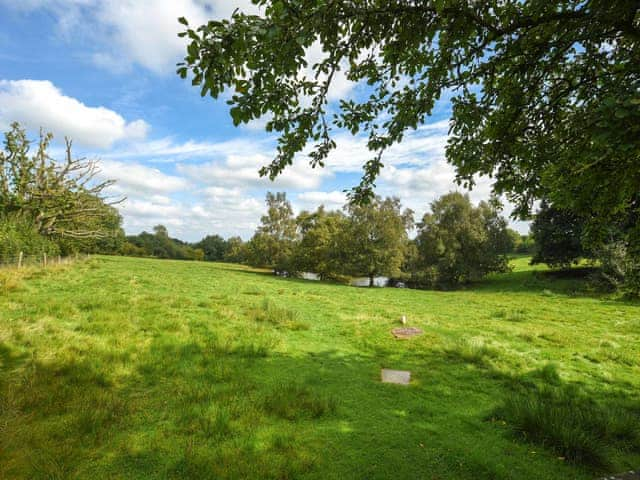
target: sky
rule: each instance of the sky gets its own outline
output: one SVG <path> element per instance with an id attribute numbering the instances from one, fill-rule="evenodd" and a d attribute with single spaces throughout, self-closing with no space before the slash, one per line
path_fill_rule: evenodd
<path id="1" fill-rule="evenodd" d="M 0 0 L 0 130 L 4 132 L 14 120 L 21 123 L 35 140 L 40 128 L 55 134 L 52 156 L 62 158 L 62 141 L 66 135 L 73 140 L 73 152 L 78 156 L 99 159 L 102 177 L 117 181 L 108 194 L 127 198 L 119 207 L 128 235 L 151 230 L 155 224 L 165 224 L 171 236 L 194 242 L 208 234 L 250 238 L 265 211 L 264 200 L 267 191 L 285 191 L 296 212 L 313 209 L 322 204 L 331 209 L 341 208 L 346 200 L 344 191 L 358 184 L 362 164 L 371 157 L 364 137 L 336 131 L 337 148 L 322 168 L 312 169 L 303 154 L 274 182 L 259 177 L 258 170 L 275 155 L 275 135 L 264 132 L 264 121 L 234 128 L 224 99 L 200 98 L 199 90 L 175 74 L 176 64 L 184 57 L 185 41 L 176 36 L 182 28 L 176 18 L 184 16 L 195 26 L 212 18 L 228 18 L 235 8 L 254 10 L 249 0 Z M 383 159 L 385 166 L 377 183 L 377 194 L 399 196 L 404 206 L 414 210 L 417 221 L 428 210 L 430 201 L 451 190 L 465 191 L 454 183 L 454 170 L 444 159 L 451 103 L 443 99 L 425 124 L 387 152 Z M 347 97 L 358 99 L 364 88 L 338 76 L 330 93 L 331 102 Z M 489 198 L 491 181 L 482 177 L 469 196 L 475 202 Z M 523 222 L 511 222 L 514 229 L 526 234 L 529 226 Z M 310 58 L 322 54 L 316 46 L 309 51 Z"/>

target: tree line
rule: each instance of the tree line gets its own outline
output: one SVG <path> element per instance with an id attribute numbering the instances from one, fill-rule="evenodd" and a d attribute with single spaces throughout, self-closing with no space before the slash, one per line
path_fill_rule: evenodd
<path id="1" fill-rule="evenodd" d="M 237 9 L 226 19 L 192 26 L 185 17 L 178 20 L 186 27 L 178 35 L 190 41 L 176 72 L 195 86 L 203 96 L 226 99 L 234 125 L 264 119 L 266 130 L 280 137 L 272 161 L 261 168 L 261 174 L 273 179 L 308 151 L 308 163 L 321 168 L 335 147 L 338 131 L 366 137 L 370 158 L 363 162 L 361 180 L 349 193 L 357 203 L 371 197 L 387 151 L 432 117 L 444 92 L 450 96 L 451 112 L 445 158 L 455 168 L 458 184 L 472 187 L 479 175 L 493 178 L 493 193 L 509 197 L 520 220 L 534 219 L 536 234 L 545 240 L 537 259 L 564 266 L 584 257 L 600 266 L 603 280 L 633 296 L 640 296 L 640 75 L 640 20 L 637 0 L 466 2 L 455 0 L 421 1 L 344 1 L 318 2 L 263 0 L 260 16 Z M 367 86 L 368 95 L 331 100 L 330 93 L 339 76 Z M 318 42 L 321 54 L 310 67 L 306 53 Z M 541 215 L 534 213 L 542 200 Z"/>
<path id="2" fill-rule="evenodd" d="M 326 210 L 322 205 L 314 211 L 304 211 L 295 216 L 285 193 L 269 193 L 266 197 L 267 211 L 254 235 L 244 246 L 245 261 L 254 266 L 273 269 L 276 273 L 292 275 L 302 272 L 314 272 L 322 279 L 341 279 L 345 277 L 366 276 L 372 286 L 376 277 L 383 276 L 417 287 L 449 287 L 478 280 L 492 272 L 504 272 L 509 268 L 507 255 L 515 251 L 517 241 L 522 249 L 528 240 L 507 227 L 507 220 L 500 214 L 501 206 L 495 198 L 474 207 L 467 195 L 456 192 L 449 193 L 430 203 L 431 210 L 418 222 L 414 222 L 414 211 L 403 209 L 398 197 L 375 197 L 366 204 L 349 203 L 341 210 Z M 416 235 L 413 240 L 409 236 L 415 229 Z"/>
<path id="3" fill-rule="evenodd" d="M 193 260 L 204 261 L 242 263 L 246 260 L 243 253 L 244 243 L 240 237 L 236 236 L 225 239 L 218 234 L 207 235 L 199 241 L 194 243 L 186 242 L 179 239 L 170 237 L 167 228 L 163 225 L 156 225 L 151 233 L 144 231 L 137 235 L 126 236 L 120 248 L 116 253 L 128 256 L 151 257 L 166 259 Z"/>
<path id="4" fill-rule="evenodd" d="M 474 207 L 466 195 L 450 192 L 431 203 L 429 212 L 416 223 L 412 211 L 403 208 L 397 198 L 374 198 L 369 202 L 349 203 L 342 210 L 330 211 L 321 206 L 313 212 L 305 211 L 295 216 L 285 193 L 267 193 L 267 211 L 253 237 L 246 243 L 239 236 L 226 239 L 213 233 L 192 244 L 170 237 L 166 227 L 157 225 L 152 232 L 126 236 L 122 228 L 122 220 L 116 206 L 125 199 L 108 197 L 104 190 L 113 184 L 113 180 L 98 180 L 99 169 L 96 161 L 72 157 L 72 141 L 65 139 L 65 157 L 57 162 L 48 153 L 52 135 L 41 133 L 37 142 L 29 142 L 23 128 L 15 122 L 5 134 L 4 148 L 0 153 L 0 257 L 17 257 L 20 252 L 26 255 L 67 255 L 78 252 L 244 263 L 292 275 L 302 272 L 315 272 L 323 279 L 366 276 L 372 284 L 375 276 L 385 276 L 418 287 L 445 287 L 477 280 L 489 273 L 508 269 L 507 253 L 533 254 L 532 262 L 565 268 L 585 260 L 598 267 L 598 280 L 608 288 L 621 290 L 636 297 L 640 290 L 640 271 L 629 246 L 629 235 L 638 223 L 635 215 L 622 209 L 603 230 L 594 230 L 592 219 L 544 199 L 533 219 L 530 236 L 522 235 L 508 228 L 495 197 Z"/>

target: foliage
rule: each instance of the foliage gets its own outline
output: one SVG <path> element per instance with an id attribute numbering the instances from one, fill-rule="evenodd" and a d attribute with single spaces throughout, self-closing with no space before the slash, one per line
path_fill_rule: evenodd
<path id="1" fill-rule="evenodd" d="M 629 253 L 629 247 L 622 241 L 608 243 L 600 248 L 594 253 L 600 264 L 600 268 L 595 276 L 598 283 L 604 284 L 611 289 L 621 291 L 627 296 L 632 298 L 636 298 L 640 297 L 640 260 Z"/>
<path id="2" fill-rule="evenodd" d="M 346 244 L 351 240 L 348 236 L 348 220 L 342 212 L 334 211 L 327 212 L 322 205 L 313 213 L 303 212 L 296 218 L 300 239 L 296 246 L 294 254 L 295 271 L 316 273 L 323 279 L 330 278 L 344 271 L 344 266 L 348 260 L 346 256 Z"/>
<path id="3" fill-rule="evenodd" d="M 416 240 L 418 259 L 414 263 L 417 282 L 434 281 L 438 284 L 448 286 L 478 280 L 490 272 L 504 272 L 507 268 L 506 253 L 511 249 L 511 240 L 506 227 L 506 221 L 499 214 L 499 205 L 494 201 L 480 203 L 478 207 L 473 206 L 467 195 L 455 192 L 443 195 L 431 204 L 431 213 L 427 213 L 418 225 L 418 233 Z M 424 275 L 425 270 L 429 275 Z"/>
<path id="4" fill-rule="evenodd" d="M 6 216 L 0 215 L 0 259 L 7 258 L 17 258 L 21 251 L 26 255 L 41 255 L 44 253 L 51 256 L 61 253 L 59 247 L 56 243 L 40 234 L 32 223 L 19 215 Z"/>
<path id="5" fill-rule="evenodd" d="M 353 190 L 355 198 L 371 198 L 373 184 L 381 169 L 383 152 L 428 118 L 442 95 L 450 95 L 453 108 L 447 158 L 456 168 L 459 182 L 472 186 L 477 175 L 492 175 L 496 193 L 507 193 L 522 217 L 528 213 L 535 198 L 549 198 L 557 207 L 584 214 L 594 235 L 622 210 L 638 214 L 640 174 L 640 16 L 636 0 L 461 2 L 457 0 L 431 0 L 420 2 L 393 0 L 310 2 L 303 0 L 260 0 L 261 15 L 248 15 L 237 9 L 228 20 L 212 21 L 193 29 L 183 17 L 179 20 L 188 28 L 179 35 L 189 39 L 186 55 L 177 72 L 183 79 L 192 74 L 192 84 L 214 99 L 230 91 L 231 116 L 236 125 L 270 114 L 266 129 L 280 133 L 276 157 L 261 173 L 273 178 L 294 161 L 310 139 L 314 144 L 310 154 L 311 165 L 321 165 L 335 145 L 332 127 L 367 134 L 372 157 L 365 165 L 361 184 Z M 338 109 L 328 106 L 332 83 L 340 72 L 351 81 L 366 84 L 366 95 L 341 101 Z M 321 54 L 314 64 L 308 64 L 310 48 Z M 636 224 L 635 240 L 640 239 L 640 227 Z"/>
<path id="6" fill-rule="evenodd" d="M 245 244 L 240 237 L 234 236 L 236 237 L 230 237 L 227 241 L 227 249 L 224 257 L 224 261 L 236 263 L 245 263 L 247 260 L 247 249 Z"/>
<path id="7" fill-rule="evenodd" d="M 583 247 L 583 238 L 584 220 L 572 212 L 554 207 L 546 202 L 542 202 L 531 226 L 531 233 L 535 243 L 535 254 L 532 260 L 533 263 L 545 263 L 553 267 L 558 266 L 568 268 L 572 263 L 576 263 L 588 254 Z"/>
<path id="8" fill-rule="evenodd" d="M 48 151 L 53 135 L 41 133 L 36 154 L 29 154 L 31 143 L 27 138 L 25 130 L 17 123 L 13 123 L 10 130 L 5 134 L 4 151 L 0 152 L 0 214 L 7 216 L 20 216 L 32 223 L 39 234 L 56 240 L 63 240 L 63 250 L 74 250 L 74 242 L 91 241 L 117 235 L 121 232 L 119 215 L 111 205 L 120 201 L 108 202 L 103 195 L 104 189 L 113 184 L 113 180 L 99 181 L 95 180 L 99 170 L 97 161 L 73 158 L 71 153 L 72 141 L 66 138 L 66 154 L 63 162 L 58 163 L 49 156 Z"/>
<path id="9" fill-rule="evenodd" d="M 408 243 L 408 236 L 407 231 L 413 227 L 413 213 L 410 209 L 401 210 L 400 200 L 396 197 L 383 199 L 376 197 L 370 202 L 364 205 L 351 204 L 347 206 L 348 218 L 347 233 L 343 247 L 346 263 L 345 267 L 348 273 L 355 275 L 365 275 L 369 277 L 371 287 L 374 283 L 374 277 L 382 275 L 389 276 L 398 276 L 403 263 Z"/>
<path id="10" fill-rule="evenodd" d="M 205 254 L 201 248 L 194 248 L 181 240 L 170 237 L 165 226 L 161 225 L 154 226 L 154 233 L 142 232 L 137 235 L 127 237 L 127 246 L 123 247 L 122 254 L 136 256 L 149 256 L 167 259 L 198 260 L 204 260 Z"/>
<path id="11" fill-rule="evenodd" d="M 200 249 L 204 252 L 204 260 L 209 261 L 223 261 L 228 252 L 229 247 L 228 242 L 218 235 L 207 235 L 193 246 Z"/>
<path id="12" fill-rule="evenodd" d="M 514 253 L 523 254 L 533 255 L 535 251 L 535 241 L 532 235 L 520 235 L 514 238 Z"/>
<path id="13" fill-rule="evenodd" d="M 273 268 L 277 272 L 290 272 L 293 266 L 291 260 L 296 236 L 296 225 L 292 208 L 284 192 L 273 193 L 267 192 L 266 200 L 267 208 L 267 214 L 261 217 L 261 223 L 248 246 L 251 265 Z"/>

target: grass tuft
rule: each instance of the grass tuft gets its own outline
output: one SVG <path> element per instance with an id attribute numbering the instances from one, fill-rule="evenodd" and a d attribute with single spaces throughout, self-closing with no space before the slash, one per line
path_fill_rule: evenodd
<path id="1" fill-rule="evenodd" d="M 266 396 L 264 402 L 264 410 L 269 413 L 288 420 L 293 420 L 301 418 L 308 418 L 315 419 L 327 415 L 335 413 L 336 409 L 336 401 L 331 397 L 321 395 L 313 391 L 306 386 L 295 383 L 290 383 L 279 386 Z"/>
<path id="2" fill-rule="evenodd" d="M 499 310 L 495 312 L 491 315 L 492 318 L 514 322 L 522 322 L 528 320 L 529 316 L 526 310 L 522 309 L 509 310 L 511 311 L 503 310 Z"/>
<path id="3" fill-rule="evenodd" d="M 261 307 L 254 313 L 254 319 L 259 322 L 267 322 L 279 327 L 285 328 L 289 330 L 307 330 L 310 328 L 308 324 L 300 320 L 300 315 L 298 311 L 289 308 L 278 306 L 268 298 L 265 298 L 262 303 Z"/>
<path id="4" fill-rule="evenodd" d="M 614 449 L 625 451 L 640 449 L 640 419 L 637 415 L 618 407 L 605 408 L 593 400 L 566 386 L 546 387 L 521 389 L 508 397 L 494 413 L 494 417 L 506 421 L 521 438 L 551 449 L 558 455 L 570 462 L 598 468 L 609 468 Z M 542 371 L 542 375 L 553 376 L 551 368 Z"/>
<path id="5" fill-rule="evenodd" d="M 499 355 L 498 350 L 490 346 L 481 338 L 472 338 L 470 339 L 465 339 L 460 341 L 452 347 L 445 351 L 448 355 L 469 363 L 480 365 L 484 365 L 489 358 L 497 358 Z"/>
<path id="6" fill-rule="evenodd" d="M 0 269 L 0 294 L 6 294 L 13 291 L 19 290 L 22 286 L 22 280 L 25 276 L 23 271 L 17 269 L 11 268 L 4 269 Z"/>

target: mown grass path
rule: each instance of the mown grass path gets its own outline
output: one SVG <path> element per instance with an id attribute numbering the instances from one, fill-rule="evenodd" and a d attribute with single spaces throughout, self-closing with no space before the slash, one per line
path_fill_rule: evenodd
<path id="1" fill-rule="evenodd" d="M 22 281 L 5 283 L 0 294 L 0 478 L 123 478 L 211 478 L 578 479 L 593 479 L 604 471 L 625 471 L 640 466 L 640 456 L 635 446 L 608 444 L 602 467 L 591 467 L 589 462 L 571 463 L 552 446 L 524 439 L 509 422 L 495 415 L 506 399 L 553 384 L 555 388 L 571 388 L 604 412 L 622 410 L 632 424 L 640 419 L 640 305 L 587 294 L 576 280 L 553 280 L 538 275 L 519 258 L 514 273 L 496 276 L 475 287 L 453 292 L 357 288 L 278 278 L 234 265 L 105 257 L 59 270 L 30 272 Z M 412 385 L 407 388 L 378 382 L 381 367 L 412 370 Z M 402 315 L 426 333 L 411 340 L 395 340 L 390 332 Z M 618 434 L 613 427 L 606 440 Z"/>

